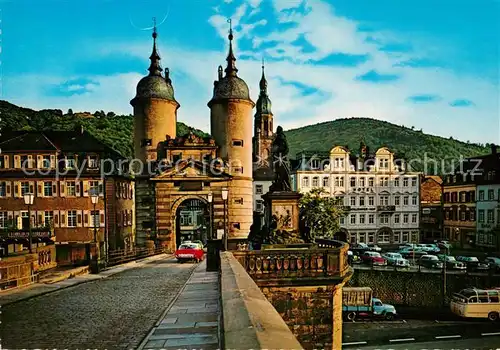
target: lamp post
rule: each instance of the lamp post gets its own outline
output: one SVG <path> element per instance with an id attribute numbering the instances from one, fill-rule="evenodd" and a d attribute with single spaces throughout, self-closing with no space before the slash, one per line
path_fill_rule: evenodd
<path id="1" fill-rule="evenodd" d="M 222 191 L 222 197 L 224 204 L 224 250 L 227 251 L 228 249 L 228 236 L 226 219 L 227 215 L 226 210 L 227 201 L 228 197 L 228 190 L 227 188 L 223 188 Z"/>
<path id="2" fill-rule="evenodd" d="M 92 217 L 94 229 L 94 242 L 96 245 L 96 257 L 97 263 L 99 262 L 100 248 L 99 246 L 98 248 L 97 235 L 96 215 L 96 206 L 98 203 L 99 197 L 97 193 L 93 193 L 90 197 L 91 197 L 91 202 L 93 205 L 93 213 Z"/>
<path id="3" fill-rule="evenodd" d="M 209 239 L 213 239 L 213 224 L 212 217 L 213 209 L 212 211 L 213 193 L 211 192 L 209 192 L 207 196 L 207 198 L 209 205 Z"/>
<path id="4" fill-rule="evenodd" d="M 32 237 L 31 218 L 31 206 L 33 205 L 34 199 L 34 194 L 32 193 L 27 193 L 22 197 L 24 197 L 24 201 L 25 203 L 28 207 L 28 220 L 29 240 L 29 253 L 32 253 Z"/>

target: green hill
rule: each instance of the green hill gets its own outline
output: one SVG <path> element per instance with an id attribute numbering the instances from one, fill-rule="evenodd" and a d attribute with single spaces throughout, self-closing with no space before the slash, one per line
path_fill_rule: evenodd
<path id="1" fill-rule="evenodd" d="M 490 153 L 489 145 L 473 144 L 426 134 L 408 127 L 400 126 L 383 121 L 366 118 L 349 118 L 336 120 L 286 131 L 291 155 L 301 151 L 328 151 L 335 145 L 348 146 L 354 153 L 358 152 L 360 141 L 363 140 L 369 147 L 371 152 L 382 146 L 388 147 L 400 157 L 407 159 L 424 159 L 424 155 L 440 162 L 444 159 L 448 164 L 450 159 L 456 159 Z M 99 139 L 129 158 L 133 155 L 132 137 L 133 131 L 133 117 L 129 115 L 116 115 L 112 112 L 97 111 L 93 113 L 74 113 L 70 110 L 64 114 L 62 110 L 43 110 L 37 111 L 16 106 L 6 101 L 0 101 L 0 130 L 71 130 L 81 125 Z M 208 136 L 205 132 L 190 127 L 178 121 L 177 126 L 177 135 L 184 135 L 190 131 L 201 136 Z M 415 163 L 414 170 L 424 170 Z"/>
<path id="2" fill-rule="evenodd" d="M 469 157 L 486 154 L 491 151 L 488 144 L 484 145 L 458 141 L 451 138 L 447 138 L 426 134 L 421 131 L 383 121 L 367 118 L 346 118 L 317 124 L 286 131 L 291 155 L 301 151 L 330 151 L 335 145 L 347 146 L 357 155 L 362 139 L 369 148 L 371 153 L 375 152 L 379 147 L 385 146 L 395 152 L 397 156 L 402 157 L 408 161 L 418 159 L 424 160 L 426 154 L 428 159 L 433 159 L 439 162 L 444 161 L 449 164 L 451 159 L 460 159 L 460 156 Z M 416 162 L 413 167 L 416 170 L 422 171 L 423 167 Z"/>
<path id="3" fill-rule="evenodd" d="M 0 130 L 70 130 L 82 126 L 96 137 L 126 157 L 132 157 L 133 153 L 133 115 L 116 115 L 112 112 L 97 111 L 91 114 L 87 112 L 77 113 L 70 110 L 66 113 L 60 110 L 45 110 L 35 111 L 31 109 L 19 107 L 6 101 L 0 101 Z M 200 136 L 206 136 L 207 134 L 200 130 L 192 128 L 178 121 L 177 126 L 177 134 L 182 136 L 191 131 Z"/>

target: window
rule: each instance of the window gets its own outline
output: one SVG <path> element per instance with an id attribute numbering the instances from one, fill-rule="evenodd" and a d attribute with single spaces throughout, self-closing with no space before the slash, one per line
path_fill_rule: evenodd
<path id="1" fill-rule="evenodd" d="M 484 192 L 485 191 L 481 190 L 479 192 L 479 201 L 483 201 L 484 199 Z"/>
<path id="2" fill-rule="evenodd" d="M 305 177 L 302 179 L 302 183 L 303 187 L 309 187 L 309 177 Z"/>
<path id="3" fill-rule="evenodd" d="M 388 159 L 380 159 L 379 161 L 379 165 L 381 169 L 388 169 L 389 165 Z"/>
<path id="4" fill-rule="evenodd" d="M 256 194 L 261 195 L 263 194 L 263 185 L 256 185 Z"/>
<path id="5" fill-rule="evenodd" d="M 389 216 L 385 215 L 381 215 L 380 218 L 380 223 L 383 224 L 388 224 L 389 222 Z"/>
<path id="6" fill-rule="evenodd" d="M 365 206 L 365 197 L 359 197 L 359 206 Z"/>
<path id="7" fill-rule="evenodd" d="M 374 178 L 372 177 L 371 176 L 368 180 L 368 185 L 369 187 L 373 187 L 374 185 Z"/>
<path id="8" fill-rule="evenodd" d="M 337 203 L 337 205 L 344 205 L 344 197 L 342 196 L 336 196 L 335 199 Z"/>
<path id="9" fill-rule="evenodd" d="M 90 223 L 91 227 L 99 227 L 100 223 L 99 212 L 99 210 L 95 210 L 90 211 Z M 126 218 L 124 221 L 124 224 L 126 224 Z"/>
<path id="10" fill-rule="evenodd" d="M 480 223 L 484 223 L 484 210 L 479 210 L 478 213 L 478 222 Z"/>
<path id="11" fill-rule="evenodd" d="M 27 194 L 31 193 L 30 189 L 29 182 L 21 182 L 21 194 L 23 197 L 26 193 Z"/>
<path id="12" fill-rule="evenodd" d="M 494 191 L 493 189 L 489 189 L 488 192 L 488 200 L 494 200 Z"/>
<path id="13" fill-rule="evenodd" d="M 88 168 L 94 169 L 98 168 L 98 161 L 97 156 L 89 156 L 88 163 Z"/>
<path id="14" fill-rule="evenodd" d="M 377 243 L 389 243 L 390 241 L 390 237 L 389 232 L 384 230 L 384 231 L 379 232 L 377 236 Z"/>
<path id="15" fill-rule="evenodd" d="M 328 177 L 324 177 L 323 180 L 323 187 L 329 187 L 329 179 Z"/>
<path id="16" fill-rule="evenodd" d="M 7 212 L 0 212 L 0 228 L 6 228 L 8 224 L 8 217 Z"/>
<path id="17" fill-rule="evenodd" d="M 0 182 L 0 197 L 6 197 L 6 182 Z"/>
<path id="18" fill-rule="evenodd" d="M 256 211 L 261 212 L 262 212 L 264 207 L 263 202 L 262 200 L 257 200 L 256 203 Z"/>
<path id="19" fill-rule="evenodd" d="M 408 196 L 404 196 L 403 201 L 403 205 L 405 206 L 409 205 L 409 198 Z"/>
<path id="20" fill-rule="evenodd" d="M 350 214 L 350 223 L 352 224 L 356 224 L 356 215 L 354 214 Z"/>
<path id="21" fill-rule="evenodd" d="M 356 197 L 350 197 L 350 205 L 352 206 L 356 206 Z"/>
<path id="22" fill-rule="evenodd" d="M 412 205 L 417 205 L 417 196 L 412 196 Z"/>
<path id="23" fill-rule="evenodd" d="M 345 225 L 345 217 L 341 216 L 339 221 L 340 225 Z"/>
<path id="24" fill-rule="evenodd" d="M 475 221 L 475 211 L 471 211 L 470 214 L 470 221 Z"/>
<path id="25" fill-rule="evenodd" d="M 368 235 L 368 243 L 374 243 L 374 239 L 375 233 L 373 232 L 369 232 Z"/>
<path id="26" fill-rule="evenodd" d="M 313 177 L 312 183 L 312 187 L 319 187 L 319 178 L 317 177 Z"/>
<path id="27" fill-rule="evenodd" d="M 66 195 L 69 196 L 76 196 L 76 182 L 74 181 L 67 181 L 66 184 Z"/>
<path id="28" fill-rule="evenodd" d="M 399 224 L 400 222 L 400 216 L 399 214 L 395 214 L 394 217 L 394 222 L 395 224 Z"/>
<path id="29" fill-rule="evenodd" d="M 6 165 L 4 156 L 0 156 L 0 169 L 6 168 L 6 166 L 4 165 Z"/>
<path id="30" fill-rule="evenodd" d="M 337 187 L 339 186 L 339 177 L 335 177 L 334 182 L 334 186 Z"/>
<path id="31" fill-rule="evenodd" d="M 345 178 L 341 177 L 339 179 L 339 187 L 344 187 L 344 179 Z"/>
<path id="32" fill-rule="evenodd" d="M 466 220 L 466 214 L 465 210 L 463 210 L 460 212 L 461 216 L 461 220 L 464 221 Z"/>
<path id="33" fill-rule="evenodd" d="M 381 177 L 379 180 L 379 186 L 382 186 L 380 187 L 384 186 L 384 178 Z"/>
<path id="34" fill-rule="evenodd" d="M 312 159 L 311 162 L 311 168 L 314 169 L 318 169 L 319 167 L 319 160 L 317 159 Z"/>
<path id="35" fill-rule="evenodd" d="M 373 196 L 369 196 L 368 199 L 368 205 L 370 206 L 374 206 L 374 198 Z"/>
<path id="36" fill-rule="evenodd" d="M 365 222 L 365 214 L 360 214 L 359 218 L 359 222 L 360 224 L 364 224 Z"/>
<path id="37" fill-rule="evenodd" d="M 488 210 L 487 213 L 487 222 L 490 223 L 494 223 L 494 210 Z"/>
<path id="38" fill-rule="evenodd" d="M 368 223 L 370 224 L 374 224 L 375 220 L 375 215 L 373 214 L 369 214 L 368 217 Z"/>
<path id="39" fill-rule="evenodd" d="M 412 178 L 412 186 L 415 187 L 417 186 L 417 178 Z"/>
<path id="40" fill-rule="evenodd" d="M 53 196 L 53 189 L 52 182 L 44 182 L 44 196 L 46 197 Z"/>
<path id="41" fill-rule="evenodd" d="M 42 162 L 41 166 L 42 168 L 47 169 L 51 167 L 51 165 L 50 156 L 43 156 L 42 158 Z"/>
<path id="42" fill-rule="evenodd" d="M 417 214 L 412 214 L 412 223 L 417 223 Z"/>
<path id="43" fill-rule="evenodd" d="M 406 176 L 403 180 L 403 185 L 404 187 L 408 187 L 409 183 L 408 179 Z"/>
<path id="44" fill-rule="evenodd" d="M 379 201 L 379 205 L 384 206 L 385 204 L 385 206 L 389 205 L 389 196 L 380 196 Z"/>
<path id="45" fill-rule="evenodd" d="M 386 176 L 383 180 L 383 185 L 384 187 L 388 187 L 389 185 L 389 178 L 387 177 Z"/>
<path id="46" fill-rule="evenodd" d="M 21 168 L 31 168 L 31 163 L 30 165 L 29 159 L 27 155 L 22 155 L 24 156 L 20 156 L 21 166 Z"/>
<path id="47" fill-rule="evenodd" d="M 365 178 L 363 177 L 361 178 L 359 178 L 359 183 L 360 187 L 365 187 Z"/>
<path id="48" fill-rule="evenodd" d="M 394 185 L 395 187 L 399 187 L 400 185 L 399 178 L 395 178 L 394 181 Z"/>
<path id="49" fill-rule="evenodd" d="M 89 195 L 96 194 L 101 194 L 102 190 L 101 188 L 100 190 L 99 182 L 97 181 L 89 181 Z"/>
<path id="50" fill-rule="evenodd" d="M 405 223 L 405 224 L 409 222 L 409 214 L 404 214 L 403 217 L 403 223 Z"/>
<path id="51" fill-rule="evenodd" d="M 400 196 L 397 196 L 393 199 L 395 200 L 395 204 L 396 206 L 400 206 Z"/>
<path id="52" fill-rule="evenodd" d="M 76 161 L 74 157 L 68 157 L 66 158 L 65 167 L 68 169 L 72 169 L 76 168 Z"/>
<path id="53" fill-rule="evenodd" d="M 351 177 L 350 180 L 350 185 L 351 187 L 355 187 L 356 185 L 356 179 L 355 177 Z"/>
<path id="54" fill-rule="evenodd" d="M 394 243 L 398 243 L 398 244 L 402 242 L 400 240 L 401 236 L 401 232 L 397 231 L 395 232 L 394 233 Z"/>
<path id="55" fill-rule="evenodd" d="M 53 224 L 54 216 L 54 215 L 53 211 L 45 211 L 44 214 L 44 219 L 45 225 L 49 225 Z"/>
<path id="56" fill-rule="evenodd" d="M 77 219 L 77 214 L 76 210 L 70 210 L 69 212 L 68 210 L 67 219 L 68 227 L 76 227 Z"/>
<path id="57" fill-rule="evenodd" d="M 400 243 L 407 243 L 409 240 L 409 232 L 407 231 L 403 231 L 402 236 L 402 242 Z"/>
<path id="58" fill-rule="evenodd" d="M 233 145 L 234 146 L 243 147 L 243 140 L 234 140 L 232 141 Z"/>

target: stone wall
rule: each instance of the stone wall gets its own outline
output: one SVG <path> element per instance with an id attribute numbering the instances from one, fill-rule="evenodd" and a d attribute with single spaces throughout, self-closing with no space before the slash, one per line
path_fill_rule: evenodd
<path id="1" fill-rule="evenodd" d="M 494 275 L 446 274 L 446 299 L 443 301 L 443 291 L 444 281 L 442 273 L 407 272 L 401 271 L 355 270 L 354 274 L 347 286 L 371 287 L 374 292 L 374 296 L 380 298 L 383 302 L 394 305 L 429 308 L 434 308 L 442 306 L 446 302 L 448 302 L 452 294 L 468 287 L 487 288 L 500 286 L 500 275 Z"/>

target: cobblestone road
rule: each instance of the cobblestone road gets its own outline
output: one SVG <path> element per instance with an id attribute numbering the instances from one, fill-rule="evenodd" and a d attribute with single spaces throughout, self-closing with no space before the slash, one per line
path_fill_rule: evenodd
<path id="1" fill-rule="evenodd" d="M 164 310 L 187 280 L 196 265 L 188 263 L 179 265 L 173 258 L 151 262 L 143 267 L 122 272 L 105 279 L 86 283 L 32 299 L 2 307 L 0 331 L 1 339 L 1 348 L 10 349 L 135 349 L 161 315 Z"/>

